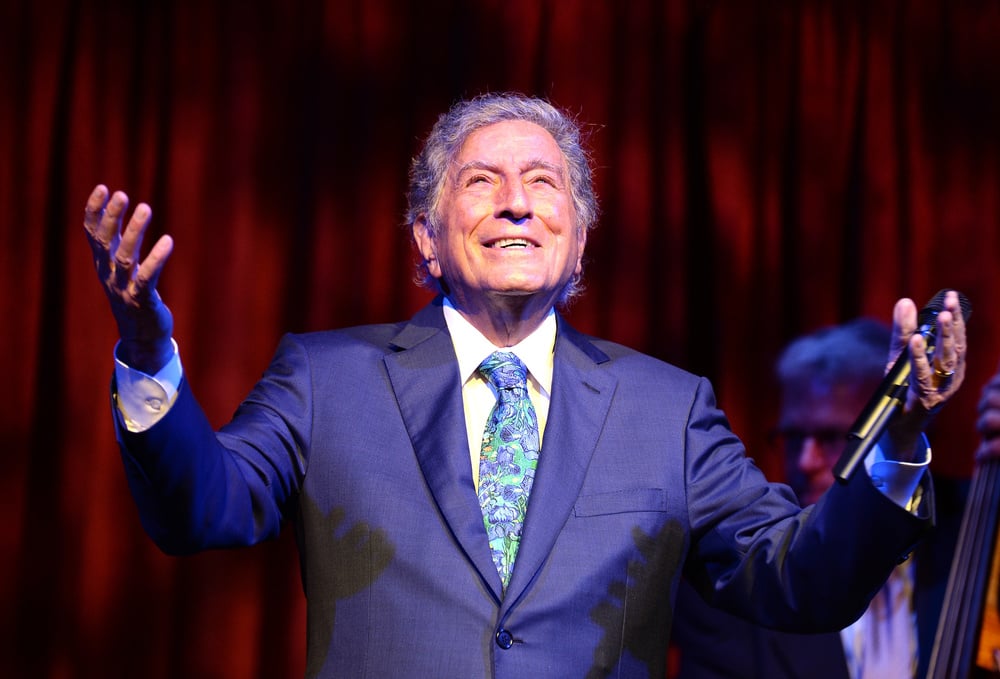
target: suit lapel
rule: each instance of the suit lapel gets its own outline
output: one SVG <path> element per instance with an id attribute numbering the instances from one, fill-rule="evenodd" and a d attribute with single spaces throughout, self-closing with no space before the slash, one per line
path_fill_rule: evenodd
<path id="1" fill-rule="evenodd" d="M 489 550 L 480 507 L 473 487 L 460 381 L 454 348 L 444 320 L 439 299 L 418 313 L 392 341 L 398 351 L 385 356 L 386 369 L 422 473 L 448 527 L 497 600 L 501 601 L 501 582 Z M 574 505 L 606 417 L 618 380 L 597 367 L 609 358 L 560 318 L 556 344 L 551 403 L 539 463 L 526 517 L 524 533 L 507 595 L 503 600 L 504 610 L 515 604 L 544 563 Z"/>
<path id="2" fill-rule="evenodd" d="M 409 436 L 425 480 L 445 521 L 468 558 L 474 565 L 499 602 L 502 584 L 490 554 L 481 511 L 474 489 L 469 457 L 460 379 L 454 348 L 446 328 L 439 300 L 417 314 L 394 339 L 395 346 L 402 350 L 386 356 L 385 365 Z"/>
<path id="3" fill-rule="evenodd" d="M 515 605 L 546 560 L 576 501 L 607 415 L 618 380 L 607 372 L 599 369 L 597 364 L 608 361 L 608 357 L 570 327 L 560 317 L 555 351 L 553 380 L 549 413 L 534 483 L 529 501 L 521 543 L 503 606 L 505 610 Z"/>

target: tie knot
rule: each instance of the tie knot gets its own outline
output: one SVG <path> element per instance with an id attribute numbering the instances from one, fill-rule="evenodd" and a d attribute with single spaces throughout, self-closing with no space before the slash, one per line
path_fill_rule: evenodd
<path id="1" fill-rule="evenodd" d="M 480 364 L 478 371 L 485 376 L 498 391 L 512 389 L 518 387 L 525 387 L 527 380 L 527 369 L 523 362 L 513 353 L 497 351 L 490 355 Z"/>

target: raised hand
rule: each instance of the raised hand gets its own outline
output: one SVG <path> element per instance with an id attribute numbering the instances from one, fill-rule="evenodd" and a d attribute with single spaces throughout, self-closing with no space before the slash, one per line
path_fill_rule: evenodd
<path id="1" fill-rule="evenodd" d="M 934 415 L 957 391 L 964 380 L 967 348 L 964 319 L 957 291 L 948 291 L 944 297 L 943 308 L 936 315 L 934 340 L 930 344 L 918 330 L 919 316 L 915 305 L 911 299 L 900 299 L 894 307 L 892 341 L 889 366 L 893 366 L 903 350 L 907 348 L 910 370 L 906 402 L 899 417 L 888 427 L 889 438 L 884 442 L 883 450 L 890 459 L 905 460 L 914 458 L 920 433 Z"/>
<path id="2" fill-rule="evenodd" d="M 966 368 L 966 333 L 964 320 L 957 291 L 948 291 L 944 299 L 943 308 L 937 315 L 933 353 L 928 350 L 928 343 L 922 334 L 916 332 L 918 320 L 917 310 L 912 300 L 902 299 L 897 302 L 893 315 L 893 346 L 890 351 L 890 358 L 894 359 L 905 346 L 909 347 L 911 367 L 910 386 L 905 411 L 935 412 L 956 393 L 963 382 Z"/>
<path id="3" fill-rule="evenodd" d="M 156 285 L 165 263 L 173 249 L 173 239 L 165 234 L 155 244 L 145 259 L 140 264 L 140 247 L 152 215 L 150 207 L 144 203 L 137 204 L 123 232 L 122 223 L 129 206 L 128 196 L 119 190 L 110 196 L 107 186 L 97 185 L 86 203 L 84 222 L 85 232 L 93 253 L 96 271 L 108 297 L 121 339 L 118 356 L 129 366 L 154 375 L 173 355 L 172 337 L 173 316 L 156 290 Z"/>

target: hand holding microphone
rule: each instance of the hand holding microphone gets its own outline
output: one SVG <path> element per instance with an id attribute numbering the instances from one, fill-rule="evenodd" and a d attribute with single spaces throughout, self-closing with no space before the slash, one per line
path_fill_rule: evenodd
<path id="1" fill-rule="evenodd" d="M 838 481 L 846 483 L 859 465 L 901 412 L 912 425 L 906 433 L 916 439 L 929 417 L 938 411 L 959 388 L 964 378 L 966 346 L 965 325 L 971 312 L 971 305 L 965 297 L 956 291 L 942 290 L 917 314 L 915 305 L 908 299 L 898 300 L 893 313 L 894 348 L 898 349 L 898 355 L 871 399 L 854 424 L 848 437 L 848 444 L 833 471 Z"/>

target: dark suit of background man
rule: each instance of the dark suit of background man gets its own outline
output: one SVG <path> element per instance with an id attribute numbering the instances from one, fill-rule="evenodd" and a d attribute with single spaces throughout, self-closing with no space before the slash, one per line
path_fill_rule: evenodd
<path id="1" fill-rule="evenodd" d="M 679 652 L 679 670 L 675 679 L 909 679 L 926 676 L 960 522 L 966 483 L 935 479 L 937 521 L 933 533 L 916 548 L 914 557 L 900 564 L 860 619 L 839 633 L 808 635 L 779 632 L 756 626 L 707 606 L 685 582 L 679 591 L 673 641 Z M 787 479 L 804 507 L 816 503 L 834 482 L 833 469 L 845 447 L 848 432 L 881 381 L 885 371 L 890 328 L 870 318 L 825 328 L 795 340 L 781 354 L 775 368 L 782 395 L 776 438 L 784 451 Z"/>
<path id="2" fill-rule="evenodd" d="M 910 340 L 915 378 L 900 425 L 881 441 L 878 473 L 890 481 L 877 489 L 866 472 L 830 492 L 814 511 L 801 512 L 788 488 L 767 483 L 730 430 L 706 380 L 619 345 L 579 334 L 554 309 L 576 291 L 585 244 L 598 212 L 587 158 L 576 123 L 544 101 L 510 94 L 460 102 L 439 119 L 411 168 L 408 218 L 425 275 L 442 293 L 409 321 L 284 337 L 269 368 L 226 426 L 213 433 L 184 378 L 172 336 L 172 317 L 154 288 L 173 243 L 163 235 L 139 265 L 140 239 L 152 216 L 149 206 L 139 203 L 121 231 L 129 205 L 125 194 L 97 186 L 88 201 L 84 224 L 119 330 L 114 411 L 127 477 L 145 528 L 163 551 L 175 554 L 258 543 L 291 522 L 298 540 L 307 606 L 307 673 L 311 676 L 378 677 L 663 677 L 676 586 L 683 568 L 705 596 L 733 613 L 780 628 L 837 629 L 852 621 L 930 522 L 929 502 L 903 507 L 927 482 L 925 428 L 931 413 L 951 397 L 965 374 L 965 337 L 954 293 L 941 315 L 938 351 L 928 357 L 912 300 L 899 300 L 894 311 L 897 350 Z M 512 574 L 506 586 L 493 559 L 477 490 L 479 447 L 495 396 L 476 366 L 498 348 L 509 349 L 526 365 L 541 446 Z"/>

